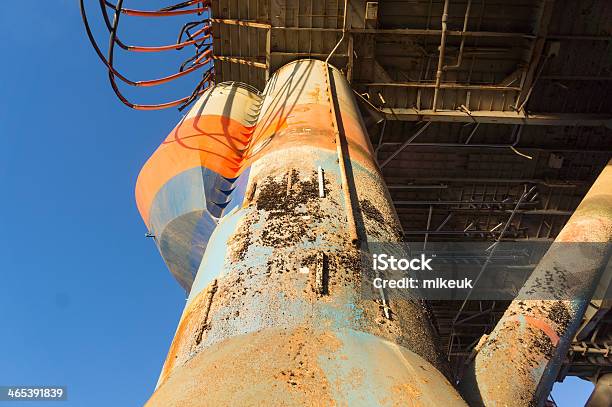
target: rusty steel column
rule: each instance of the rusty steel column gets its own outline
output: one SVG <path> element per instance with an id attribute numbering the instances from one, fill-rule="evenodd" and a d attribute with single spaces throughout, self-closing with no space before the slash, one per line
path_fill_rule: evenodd
<path id="1" fill-rule="evenodd" d="M 540 406 L 551 390 L 562 362 L 584 314 L 585 310 L 610 256 L 612 235 L 612 161 L 609 161 L 574 213 L 544 256 L 490 335 L 485 338 L 460 385 L 460 389 L 471 406 Z"/>
<path id="2" fill-rule="evenodd" d="M 207 116 L 198 127 L 190 122 L 173 140 L 186 146 L 185 157 L 195 155 L 192 164 L 180 166 L 172 157 L 169 168 L 194 166 L 204 177 L 189 178 L 207 194 L 223 188 L 209 187 L 219 177 L 206 173 L 212 163 L 224 182 L 237 183 L 246 178 L 244 192 L 226 191 L 228 205 L 212 216 L 216 225 L 210 233 L 185 232 L 199 229 L 198 216 L 205 218 L 212 213 L 196 205 L 202 196 L 198 193 L 187 210 L 181 202 L 190 195 L 188 181 L 156 194 L 143 187 L 148 200 L 138 204 L 148 220 L 154 212 L 146 202 L 158 202 L 164 219 L 175 218 L 171 233 L 163 234 L 162 254 L 172 257 L 171 266 L 184 257 L 205 247 L 197 273 L 155 392 L 146 406 L 156 406 L 315 405 L 388 406 L 414 403 L 424 406 L 465 406 L 464 402 L 444 374 L 448 366 L 437 348 L 427 312 L 420 303 L 408 301 L 388 301 L 388 319 L 380 302 L 361 297 L 360 248 L 353 243 L 354 234 L 359 241 L 400 241 L 402 231 L 389 195 L 373 156 L 372 148 L 349 84 L 340 71 L 319 60 L 299 60 L 282 67 L 269 80 L 263 95 L 245 95 L 232 103 L 232 88 L 225 89 L 223 108 L 208 107 L 207 93 L 188 116 Z M 155 153 L 141 176 L 142 181 L 159 175 L 167 168 L 154 162 L 167 159 Z M 245 106 L 256 105 L 254 126 L 243 120 Z M 233 160 L 221 160 L 228 153 Z"/>
<path id="3" fill-rule="evenodd" d="M 598 378 L 594 389 L 585 406 L 586 407 L 608 407 L 612 405 L 612 373 L 608 373 L 602 375 Z"/>

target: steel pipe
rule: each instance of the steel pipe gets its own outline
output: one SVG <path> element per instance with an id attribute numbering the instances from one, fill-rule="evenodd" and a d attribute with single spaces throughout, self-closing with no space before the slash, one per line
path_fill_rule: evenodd
<path id="1" fill-rule="evenodd" d="M 217 60 L 222 61 L 240 64 L 254 67 L 263 69 L 267 69 L 268 67 L 267 63 L 259 62 L 251 59 L 247 59 L 239 57 L 230 56 L 214 55 L 213 59 Z"/>
<path id="2" fill-rule="evenodd" d="M 346 31 L 346 26 L 348 7 L 348 0 L 345 0 L 344 5 L 343 22 L 342 33 L 341 37 L 336 44 L 325 60 L 326 65 L 327 64 L 332 56 L 343 41 L 345 37 Z"/>
<path id="3" fill-rule="evenodd" d="M 474 110 L 469 113 L 457 110 L 421 110 L 413 108 L 399 108 L 393 107 L 379 108 L 374 105 L 374 110 L 382 113 L 386 120 L 416 121 L 454 122 L 469 123 L 515 124 L 555 126 L 582 126 L 595 127 L 604 126 L 612 128 L 612 115 L 608 114 L 570 113 L 541 113 L 529 114 L 525 112 Z"/>
<path id="4" fill-rule="evenodd" d="M 199 100 L 183 122 L 146 164 L 138 180 L 138 203 L 144 219 L 160 237 L 160 250 L 170 266 L 182 261 L 181 271 L 192 271 L 188 266 L 197 265 L 196 279 L 189 284 L 189 296 L 155 391 L 146 407 L 171 406 L 278 405 L 288 406 L 353 404 L 393 406 L 413 401 L 424 406 L 467 407 L 445 375 L 449 368 L 434 340 L 434 331 L 423 303 L 413 301 L 362 296 L 361 259 L 366 250 L 351 243 L 354 228 L 362 244 L 372 241 L 401 241 L 401 226 L 373 155 L 373 150 L 351 89 L 342 72 L 320 60 L 299 60 L 281 67 L 268 81 L 263 97 L 233 84 L 229 89 L 214 90 Z M 214 213 L 202 203 L 211 200 Z M 354 225 L 344 215 L 354 213 Z"/>
<path id="5" fill-rule="evenodd" d="M 434 112 L 437 111 L 437 103 L 443 71 L 445 52 L 447 32 L 448 11 L 449 5 L 449 0 L 445 0 L 443 8 L 441 24 L 442 24 L 441 36 L 439 50 L 439 56 L 437 69 L 436 74 L 436 80 L 434 93 L 432 105 L 432 109 Z"/>
<path id="6" fill-rule="evenodd" d="M 443 67 L 443 71 L 458 69 L 461 66 L 463 58 L 465 41 L 466 37 L 462 35 L 460 46 L 456 63 L 452 65 L 446 65 Z M 472 0 L 468 0 L 465 13 L 463 26 L 462 33 L 466 33 L 469 19 L 472 2 Z"/>
<path id="7" fill-rule="evenodd" d="M 440 83 L 438 86 L 436 83 L 418 82 L 372 82 L 368 83 L 360 83 L 360 85 L 371 87 L 395 87 L 418 88 L 458 89 L 463 90 L 471 90 L 504 91 L 521 91 L 520 87 L 505 86 L 490 84 L 475 84 L 453 83 Z"/>

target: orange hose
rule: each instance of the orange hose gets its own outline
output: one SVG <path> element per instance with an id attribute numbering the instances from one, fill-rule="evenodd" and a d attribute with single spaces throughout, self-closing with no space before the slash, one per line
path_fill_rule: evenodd
<path id="1" fill-rule="evenodd" d="M 150 111 L 153 110 L 159 110 L 173 107 L 178 106 L 185 102 L 192 97 L 191 95 L 186 97 L 173 101 L 160 104 L 144 105 L 138 104 L 133 104 L 127 105 L 136 110 Z M 197 93 L 197 96 L 200 96 L 207 91 L 211 84 L 210 84 L 204 89 L 203 89 Z"/>
<path id="2" fill-rule="evenodd" d="M 123 13 L 130 16 L 149 17 L 161 17 L 182 15 L 193 14 L 201 13 L 208 10 L 209 6 L 201 8 L 184 10 L 157 11 L 147 11 L 130 9 L 126 9 L 122 8 L 121 11 Z"/>
<path id="3" fill-rule="evenodd" d="M 155 86 L 166 83 L 186 75 L 204 66 L 210 62 L 213 59 L 210 57 L 205 61 L 201 63 L 198 63 L 201 59 L 208 55 L 212 54 L 212 50 L 205 51 L 202 56 L 201 56 L 193 62 L 197 64 L 185 70 L 168 76 L 156 79 L 150 80 L 141 81 L 137 81 L 135 86 L 144 87 Z"/>
<path id="4" fill-rule="evenodd" d="M 191 40 L 176 44 L 172 44 L 163 46 L 135 46 L 129 45 L 128 48 L 129 51 L 138 52 L 156 52 L 177 49 L 193 44 L 200 41 L 205 40 L 212 36 L 208 34 L 205 36 Z"/>
<path id="5" fill-rule="evenodd" d="M 128 79 L 120 73 L 113 67 L 112 54 L 112 48 L 115 43 L 116 28 L 119 14 L 115 14 L 115 21 L 111 30 L 110 50 L 108 59 L 103 55 L 91 31 L 86 14 L 84 4 L 84 0 L 79 0 L 81 16 L 85 27 L 88 38 L 97 54 L 100 59 L 108 69 L 109 77 L 113 90 L 121 102 L 125 105 L 136 110 L 157 110 L 169 108 L 181 105 L 203 94 L 214 82 L 209 78 L 204 80 L 201 84 L 206 84 L 206 87 L 194 94 L 169 102 L 158 104 L 135 104 L 126 99 L 121 93 L 115 81 L 115 77 L 119 78 L 124 82 L 132 86 L 153 86 L 165 83 L 177 78 L 181 77 L 206 65 L 212 61 L 212 50 L 208 50 L 204 52 L 195 60 L 195 64 L 188 69 L 179 73 L 162 78 L 151 80 L 135 82 Z M 131 46 L 133 51 L 150 52 L 148 51 L 170 49 L 186 45 L 191 41 L 195 42 L 208 38 L 211 34 L 207 34 L 206 36 L 184 42 L 181 44 L 173 44 L 172 46 L 148 47 Z M 122 1 L 120 0 L 117 7 L 108 2 L 104 2 L 108 7 L 124 12 L 126 9 L 121 8 Z M 210 26 L 205 26 L 193 35 L 197 35 L 208 30 Z M 188 5 L 200 2 L 202 0 L 192 0 Z M 204 62 L 199 63 L 204 57 L 208 57 Z M 170 13 L 168 12 L 155 12 L 156 14 L 161 13 Z M 126 10 L 129 12 L 134 11 L 139 12 L 136 10 Z M 187 12 L 194 12 L 193 9 Z"/>

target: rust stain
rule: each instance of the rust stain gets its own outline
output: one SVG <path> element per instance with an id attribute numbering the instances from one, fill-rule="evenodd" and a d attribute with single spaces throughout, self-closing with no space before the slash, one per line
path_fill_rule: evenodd
<path id="1" fill-rule="evenodd" d="M 202 351 L 168 379 L 153 395 L 146 406 L 174 406 L 191 407 L 206 405 L 224 406 L 235 405 L 283 405 L 288 406 L 309 405 L 332 406 L 336 405 L 330 393 L 330 385 L 318 363 L 318 358 L 330 354 L 339 348 L 339 342 L 332 333 L 316 331 L 304 325 L 291 330 L 268 330 L 232 338 Z M 202 394 L 205 394 L 205 403 L 203 404 Z M 256 376 L 257 382 L 252 381 Z"/>
<path id="2" fill-rule="evenodd" d="M 590 299 L 593 289 L 607 263 L 612 241 L 612 159 L 601 173 L 559 235 L 533 272 L 519 293 L 519 297 L 533 299 L 513 301 L 470 365 L 466 377 L 460 385 L 467 401 L 477 405 L 535 405 L 543 395 L 538 394 L 538 389 L 549 388 L 557 377 L 556 369 L 549 369 L 551 362 L 567 354 L 570 341 L 561 341 L 561 338 L 572 338 L 584 311 L 584 303 Z M 512 382 L 500 386 L 508 377 L 513 377 Z"/>
<path id="3" fill-rule="evenodd" d="M 333 406 L 346 400 L 334 400 L 338 383 L 330 383 L 321 364 L 332 359 L 351 364 L 352 354 L 337 355 L 343 345 L 335 333 L 346 329 L 383 338 L 397 347 L 406 348 L 446 374 L 446 362 L 438 348 L 425 303 L 404 300 L 390 301 L 391 319 L 381 319 L 380 303 L 360 296 L 362 250 L 349 243 L 345 195 L 349 187 L 356 198 L 352 204 L 360 221 L 356 226 L 366 239 L 392 241 L 401 240 L 401 228 L 383 180 L 372 156 L 372 151 L 351 94 L 340 97 L 340 114 L 348 145 L 351 179 L 343 190 L 329 114 L 330 102 L 322 92 L 323 75 L 305 82 L 306 100 L 301 91 L 266 95 L 274 101 L 261 116 L 240 165 L 250 166 L 247 199 L 233 214 L 235 222 L 220 222 L 211 240 L 223 261 L 215 271 L 216 284 L 194 295 L 181 320 L 166 361 L 159 387 L 146 406 L 251 405 L 310 405 Z M 416 376 L 413 382 L 402 382 L 393 388 L 392 400 L 399 402 L 405 398 L 420 401 L 420 370 L 416 374 L 400 362 L 395 375 Z M 360 365 L 349 370 L 351 383 L 357 390 L 374 367 Z M 317 166 L 325 168 L 325 197 L 319 197 Z M 435 384 L 451 387 L 439 374 Z M 286 84 L 282 81 L 275 85 L 284 90 Z M 322 274 L 321 259 L 324 260 L 326 274 Z M 283 103 L 295 95 L 297 99 L 289 103 Z M 321 102 L 312 104 L 309 97 Z"/>

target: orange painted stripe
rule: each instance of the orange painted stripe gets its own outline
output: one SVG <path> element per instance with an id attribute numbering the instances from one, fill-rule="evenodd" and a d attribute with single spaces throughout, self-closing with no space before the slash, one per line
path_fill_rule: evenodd
<path id="1" fill-rule="evenodd" d="M 510 321 L 517 321 L 520 325 L 522 318 L 530 326 L 539 330 L 546 334 L 550 339 L 554 347 L 557 345 L 560 339 L 556 332 L 547 322 L 543 320 L 537 319 L 533 317 L 525 315 L 514 315 L 509 318 Z"/>
<path id="2" fill-rule="evenodd" d="M 144 220 L 148 224 L 150 207 L 156 194 L 163 185 L 173 177 L 188 169 L 202 166 L 210 169 L 225 177 L 235 177 L 241 170 L 242 155 L 240 151 L 246 147 L 253 127 L 247 127 L 236 121 L 222 116 L 200 116 L 180 122 L 162 144 L 153 154 L 145 164 L 140 172 L 136 185 L 136 200 L 138 208 Z"/>
<path id="3" fill-rule="evenodd" d="M 248 127 L 227 117 L 206 115 L 184 120 L 171 133 L 145 164 L 138 178 L 136 188 L 136 199 L 139 211 L 148 225 L 150 208 L 156 194 L 168 180 L 188 169 L 200 166 L 210 169 L 225 177 L 232 178 L 236 177 L 254 161 L 266 153 L 296 146 L 309 146 L 331 150 L 335 150 L 333 130 L 328 106 L 319 104 L 305 104 L 279 111 L 275 110 L 260 119 L 256 127 Z M 376 168 L 367 134 L 358 119 L 349 114 L 342 114 L 342 120 L 349 147 L 351 160 Z M 259 145 L 269 138 L 273 141 L 263 149 L 259 150 Z M 304 137 L 306 128 L 313 131 L 311 137 Z M 290 136 L 293 128 L 300 137 L 297 139 Z M 283 138 L 275 139 L 274 135 L 284 133 Z"/>
<path id="4" fill-rule="evenodd" d="M 312 145 L 324 148 L 335 149 L 333 129 L 331 122 L 331 113 L 328 105 L 318 104 L 304 104 L 288 108 L 281 112 L 275 110 L 260 118 L 253 134 L 251 145 L 254 149 L 261 142 L 279 132 L 294 129 L 301 129 L 308 128 L 314 131 L 322 131 L 329 132 L 329 142 L 323 144 L 313 143 L 307 138 L 300 139 L 301 145 Z M 358 119 L 349 114 L 341 112 L 342 122 L 350 150 L 352 159 L 372 161 L 372 151 L 367 134 Z"/>
<path id="5" fill-rule="evenodd" d="M 544 321 L 529 316 L 525 316 L 525 320 L 526 320 L 528 324 L 539 329 L 547 335 L 550 339 L 554 347 L 557 345 L 560 339 L 554 329 Z"/>

